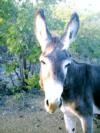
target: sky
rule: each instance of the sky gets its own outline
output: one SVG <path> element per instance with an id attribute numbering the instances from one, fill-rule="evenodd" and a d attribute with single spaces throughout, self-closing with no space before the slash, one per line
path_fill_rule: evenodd
<path id="1" fill-rule="evenodd" d="M 76 5 L 80 10 L 84 10 L 86 9 L 92 11 L 92 12 L 100 12 L 100 0 L 68 0 L 68 1 L 72 1 L 75 2 Z M 67 1 L 67 0 L 66 0 Z"/>
<path id="2" fill-rule="evenodd" d="M 100 12 L 100 0 L 65 0 L 66 1 L 66 4 L 70 5 L 72 8 L 72 5 L 74 9 L 75 8 L 79 10 L 87 10 L 93 12 Z M 35 4 L 36 2 L 36 0 L 29 0 Z M 19 1 L 21 0 L 14 0 L 18 2 Z M 64 0 L 60 0 L 60 2 L 63 1 L 64 1 Z M 22 0 L 20 1 L 24 1 L 26 0 Z"/>

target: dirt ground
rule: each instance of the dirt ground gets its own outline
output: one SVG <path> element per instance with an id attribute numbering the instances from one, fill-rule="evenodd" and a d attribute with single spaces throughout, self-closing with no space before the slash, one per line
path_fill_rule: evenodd
<path id="1" fill-rule="evenodd" d="M 28 94 L 22 93 L 22 94 L 20 97 L 19 94 L 16 96 L 4 96 L 0 101 L 0 133 L 66 133 L 63 117 L 63 115 L 59 110 L 53 114 L 52 115 L 47 113 L 44 108 L 43 104 L 44 96 L 40 91 L 38 91 L 34 90 L 36 91 Z M 100 133 L 100 120 L 98 120 L 96 119 L 94 123 L 94 133 Z M 79 122 L 77 122 L 77 133 L 81 133 L 81 126 Z"/>

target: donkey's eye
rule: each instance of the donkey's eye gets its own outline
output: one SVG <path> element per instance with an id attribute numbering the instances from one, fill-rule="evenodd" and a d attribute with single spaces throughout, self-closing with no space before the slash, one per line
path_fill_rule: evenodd
<path id="1" fill-rule="evenodd" d="M 69 63 L 65 65 L 65 69 L 66 68 L 70 66 L 70 63 Z"/>
<path id="2" fill-rule="evenodd" d="M 41 60 L 41 63 L 45 65 L 46 64 L 45 61 Z"/>

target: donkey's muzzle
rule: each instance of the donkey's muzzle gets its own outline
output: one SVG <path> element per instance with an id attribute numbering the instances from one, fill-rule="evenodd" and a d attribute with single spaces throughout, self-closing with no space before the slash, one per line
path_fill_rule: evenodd
<path id="1" fill-rule="evenodd" d="M 53 113 L 57 110 L 56 109 L 61 107 L 62 103 L 62 99 L 58 100 L 60 101 L 52 102 L 48 101 L 50 100 L 45 100 L 45 107 L 47 111 L 47 112 L 52 113 Z"/>

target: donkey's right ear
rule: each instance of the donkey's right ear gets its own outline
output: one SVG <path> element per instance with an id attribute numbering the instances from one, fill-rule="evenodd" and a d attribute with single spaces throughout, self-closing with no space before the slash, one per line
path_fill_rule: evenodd
<path id="1" fill-rule="evenodd" d="M 41 47 L 42 53 L 44 51 L 46 47 L 49 43 L 51 40 L 51 35 L 49 31 L 48 30 L 46 23 L 43 9 L 39 9 L 41 10 L 38 10 L 36 15 L 35 22 L 35 33 L 38 41 L 39 41 Z"/>

